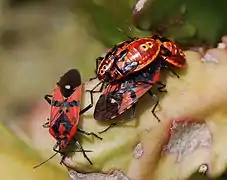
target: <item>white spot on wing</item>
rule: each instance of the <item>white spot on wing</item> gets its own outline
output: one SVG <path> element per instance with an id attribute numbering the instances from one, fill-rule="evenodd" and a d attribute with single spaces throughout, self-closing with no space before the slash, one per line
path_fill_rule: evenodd
<path id="1" fill-rule="evenodd" d="M 112 105 L 113 104 L 118 102 L 116 100 L 112 98 L 111 101 Z"/>
<path id="2" fill-rule="evenodd" d="M 72 87 L 69 85 L 65 85 L 65 89 L 70 89 Z"/>

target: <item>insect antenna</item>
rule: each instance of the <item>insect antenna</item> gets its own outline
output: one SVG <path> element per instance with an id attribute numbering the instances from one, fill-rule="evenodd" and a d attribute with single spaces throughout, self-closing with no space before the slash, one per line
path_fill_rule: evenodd
<path id="1" fill-rule="evenodd" d="M 135 40 L 137 38 L 135 37 L 131 37 L 133 36 L 129 35 L 122 30 L 121 28 L 118 28 L 116 29 L 120 32 L 124 35 L 131 40 Z M 130 27 L 129 30 L 129 31 L 131 35 L 131 31 L 132 31 Z"/>
<path id="2" fill-rule="evenodd" d="M 44 161 L 37 165 L 33 167 L 33 169 L 37 168 L 46 163 L 53 158 L 59 153 L 57 152 L 55 153 L 50 157 Z"/>
<path id="3" fill-rule="evenodd" d="M 56 153 L 55 153 L 50 157 L 44 161 L 37 165 L 32 168 L 35 169 L 46 163 L 53 158 L 59 153 L 62 153 L 60 151 L 56 150 L 55 149 Z M 93 152 L 90 150 L 77 150 L 72 152 L 84 152 L 82 153 L 89 152 Z"/>

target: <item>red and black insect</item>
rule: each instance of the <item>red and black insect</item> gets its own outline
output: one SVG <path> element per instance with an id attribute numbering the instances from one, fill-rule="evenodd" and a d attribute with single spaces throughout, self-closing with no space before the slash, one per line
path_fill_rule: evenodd
<path id="1" fill-rule="evenodd" d="M 114 46 L 113 48 L 109 50 L 105 57 L 100 57 L 96 59 L 96 74 L 99 80 L 107 82 L 115 82 L 129 75 L 137 72 L 141 70 L 149 65 L 160 56 L 168 65 L 168 63 L 176 67 L 181 68 L 185 67 L 186 61 L 185 56 L 183 52 L 175 42 L 167 38 L 156 35 L 142 38 L 132 38 L 128 41 L 125 41 L 119 44 Z"/>
<path id="2" fill-rule="evenodd" d="M 144 38 L 131 38 L 131 41 L 120 43 L 120 47 L 116 46 L 110 50 L 108 52 L 104 58 L 99 58 L 99 64 L 97 61 L 97 76 L 100 81 L 92 90 L 88 90 L 91 94 L 95 92 L 102 92 L 102 94 L 97 102 L 94 117 L 97 120 L 104 120 L 111 119 L 123 113 L 125 110 L 130 108 L 135 109 L 134 107 L 139 98 L 147 92 L 153 96 L 151 97 L 157 97 L 151 93 L 150 88 L 157 83 L 162 69 L 166 69 L 170 71 L 179 78 L 179 77 L 171 67 L 171 65 L 182 69 L 186 65 L 186 60 L 183 51 L 179 48 L 175 42 L 163 37 L 155 35 Z M 157 105 L 157 103 L 151 113 L 160 121 L 154 112 Z M 102 84 L 100 90 L 96 91 L 95 90 L 99 84 Z"/>
<path id="3" fill-rule="evenodd" d="M 113 119 L 118 116 L 124 112 L 128 109 L 132 108 L 132 119 L 135 115 L 135 110 L 137 101 L 147 92 L 156 102 L 154 106 L 151 111 L 156 119 L 159 121 L 161 121 L 155 113 L 156 108 L 159 104 L 159 100 L 157 96 L 153 93 L 152 93 L 151 89 L 155 84 L 159 85 L 158 90 L 162 92 L 167 92 L 163 89 L 166 85 L 159 80 L 160 76 L 160 71 L 161 65 L 156 64 L 162 62 L 157 60 L 154 66 L 150 67 L 141 73 L 136 76 L 132 79 L 126 80 L 120 84 L 111 85 L 111 84 L 107 85 L 107 86 L 102 93 L 97 102 L 94 113 L 94 118 L 98 121 L 107 121 Z M 104 132 L 112 126 L 119 123 L 112 123 L 109 127 L 101 132 Z"/>
<path id="4" fill-rule="evenodd" d="M 149 37 L 145 37 L 147 38 L 139 38 L 126 41 L 123 42 L 109 50 L 105 57 L 99 57 L 96 64 L 97 64 L 97 68 L 96 73 L 99 80 L 102 80 L 106 82 L 112 82 L 117 81 L 125 77 L 142 69 L 152 62 L 158 56 L 160 49 L 161 43 Z"/>
<path id="5" fill-rule="evenodd" d="M 167 38 L 160 36 L 156 35 L 151 37 L 156 40 L 161 41 L 162 45 L 161 44 L 160 55 L 162 57 L 164 61 L 168 61 L 167 62 L 175 67 L 180 68 L 184 68 L 186 65 L 186 58 L 184 53 L 180 47 L 179 47 L 177 43 L 174 42 L 174 41 Z"/>
<path id="6" fill-rule="evenodd" d="M 92 152 L 87 150 L 84 150 L 82 146 L 79 142 L 77 138 L 77 133 L 81 133 L 87 135 L 91 135 L 102 140 L 102 138 L 92 132 L 87 132 L 79 128 L 78 127 L 79 120 L 79 116 L 91 108 L 92 104 L 89 105 L 82 110 L 80 110 L 80 106 L 82 93 L 83 84 L 81 82 L 81 77 L 79 71 L 75 69 L 71 69 L 62 76 L 59 81 L 56 85 L 52 94 L 53 95 L 45 95 L 45 99 L 51 106 L 50 119 L 49 117 L 48 122 L 43 125 L 43 127 L 48 127 L 50 133 L 57 141 L 57 142 L 53 149 L 56 153 L 60 153 L 62 154 L 66 153 L 66 148 L 70 143 L 75 142 L 86 159 L 87 159 L 91 165 L 92 163 L 87 156 L 85 152 Z M 36 167 L 40 166 L 41 165 L 36 166 Z"/>
<path id="7" fill-rule="evenodd" d="M 177 74 L 170 66 L 181 68 L 185 67 L 186 63 L 185 55 L 175 42 L 167 38 L 156 35 L 143 38 L 132 38 L 128 41 L 123 42 L 113 48 L 109 50 L 105 57 L 101 57 L 97 59 L 96 64 L 96 74 L 99 80 L 101 80 L 97 85 L 90 90 L 91 94 L 95 92 L 102 92 L 103 88 L 107 84 L 115 85 L 120 84 L 131 77 L 135 76 L 146 68 L 154 65 L 156 61 L 162 61 L 161 67 L 170 71 L 174 74 L 179 78 Z M 96 91 L 94 90 L 101 84 L 100 90 Z M 96 78 L 90 78 L 95 79 Z"/>

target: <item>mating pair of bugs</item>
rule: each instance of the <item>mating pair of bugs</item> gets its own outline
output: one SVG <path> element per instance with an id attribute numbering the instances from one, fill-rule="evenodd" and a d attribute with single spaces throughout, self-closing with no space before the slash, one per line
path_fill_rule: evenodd
<path id="1" fill-rule="evenodd" d="M 66 147 L 74 140 L 86 159 L 92 164 L 85 152 L 91 152 L 88 150 L 84 150 L 77 138 L 76 133 L 82 133 L 88 135 L 92 135 L 101 140 L 102 138 L 92 132 L 87 132 L 77 127 L 79 120 L 79 116 L 88 110 L 93 106 L 93 98 L 92 94 L 96 92 L 102 92 L 100 97 L 95 106 L 94 117 L 97 120 L 107 120 L 112 119 L 121 114 L 128 109 L 132 107 L 132 115 L 135 116 L 135 105 L 139 98 L 147 92 L 157 101 L 152 110 L 153 115 L 160 121 L 155 113 L 155 109 L 158 105 L 159 101 L 156 95 L 152 93 L 150 89 L 156 84 L 159 85 L 158 89 L 163 92 L 166 84 L 159 81 L 162 68 L 169 70 L 179 77 L 171 68 L 170 65 L 181 68 L 185 66 L 186 62 L 185 55 L 175 42 L 163 37 L 157 35 L 143 38 L 132 38 L 115 46 L 108 51 L 104 57 L 97 58 L 96 65 L 96 75 L 100 81 L 92 90 L 88 90 L 91 95 L 91 104 L 80 111 L 80 101 L 82 94 L 82 86 L 80 74 L 76 69 L 70 70 L 62 76 L 56 86 L 52 95 L 46 95 L 45 98 L 47 102 L 51 105 L 51 112 L 49 121 L 43 125 L 49 128 L 50 133 L 57 141 L 57 142 L 53 149 L 58 153 L 64 154 Z M 94 91 L 100 84 L 101 86 L 100 91 Z M 104 132 L 115 124 L 111 124 Z M 40 163 L 37 167 L 44 163 Z"/>
<path id="2" fill-rule="evenodd" d="M 94 113 L 94 118 L 97 120 L 103 120 L 112 119 L 121 114 L 127 109 L 132 108 L 132 117 L 135 117 L 135 105 L 139 98 L 147 92 L 151 95 L 152 98 L 156 100 L 156 103 L 152 110 L 153 114 L 159 122 L 160 121 L 155 113 L 155 109 L 159 102 L 157 96 L 150 91 L 154 84 L 159 85 L 158 90 L 162 92 L 166 92 L 164 89 L 166 85 L 160 81 L 160 77 L 162 69 L 166 69 L 170 71 L 179 78 L 179 77 L 171 67 L 184 68 L 186 64 L 186 58 L 183 52 L 175 42 L 167 38 L 156 35 L 143 38 L 135 38 L 129 37 L 130 40 L 122 42 L 110 49 L 104 57 L 97 58 L 96 63 L 96 77 L 101 81 L 90 91 L 91 93 L 98 92 L 102 92 L 102 93 L 96 105 Z M 102 85 L 99 91 L 95 91 L 96 87 L 102 84 Z M 101 106 L 105 103 L 105 107 Z"/>

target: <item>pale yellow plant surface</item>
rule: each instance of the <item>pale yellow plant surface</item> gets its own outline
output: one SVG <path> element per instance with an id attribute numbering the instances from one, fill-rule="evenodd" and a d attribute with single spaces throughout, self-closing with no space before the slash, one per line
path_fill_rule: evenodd
<path id="1" fill-rule="evenodd" d="M 131 180 L 166 180 L 187 179 L 193 173 L 198 170 L 199 166 L 204 163 L 209 164 L 209 169 L 208 176 L 215 177 L 219 175 L 226 169 L 227 159 L 226 153 L 227 149 L 227 141 L 226 137 L 227 133 L 227 83 L 226 79 L 227 73 L 227 54 L 224 50 L 216 49 L 212 49 L 208 52 L 217 57 L 219 63 L 207 62 L 202 62 L 201 57 L 198 53 L 190 51 L 186 51 L 187 61 L 187 67 L 181 74 L 179 71 L 180 79 L 170 75 L 167 78 L 167 93 L 163 95 L 159 95 L 161 101 L 157 113 L 161 120 L 159 124 L 150 111 L 153 105 L 152 99 L 147 95 L 140 99 L 137 106 L 137 113 L 135 119 L 123 125 L 111 129 L 102 135 L 103 139 L 102 141 L 94 139 L 82 139 L 84 148 L 94 150 L 87 155 L 94 163 L 91 167 L 79 152 L 69 158 L 66 159 L 65 164 L 78 171 L 93 172 L 109 172 L 115 169 L 121 169 Z M 184 157 L 181 162 L 176 163 L 176 154 L 161 155 L 162 148 L 166 143 L 168 139 L 169 127 L 172 121 L 185 118 L 203 120 L 205 120 L 212 134 L 213 139 L 211 148 L 198 148 L 193 152 Z M 97 132 L 103 130 L 107 125 L 100 124 L 93 119 L 93 110 L 91 110 L 81 117 L 83 130 Z M 133 158 L 133 148 L 141 141 L 144 152 L 141 158 L 137 159 Z M 87 82 L 85 89 L 91 89 L 98 81 Z M 85 93 L 84 101 L 84 106 L 90 103 L 89 93 Z M 96 102 L 100 94 L 95 94 L 94 98 Z"/>
<path id="2" fill-rule="evenodd" d="M 0 140 L 1 144 L 0 155 L 0 171 L 1 177 L 0 179 L 9 180 L 38 180 L 42 179 L 55 180 L 64 180 L 68 179 L 68 177 L 67 173 L 56 166 L 46 165 L 41 168 L 37 169 L 33 169 L 33 166 L 37 164 L 37 163 L 41 161 L 41 158 L 38 158 L 38 152 L 29 148 L 22 142 L 4 126 L 0 124 Z"/>

